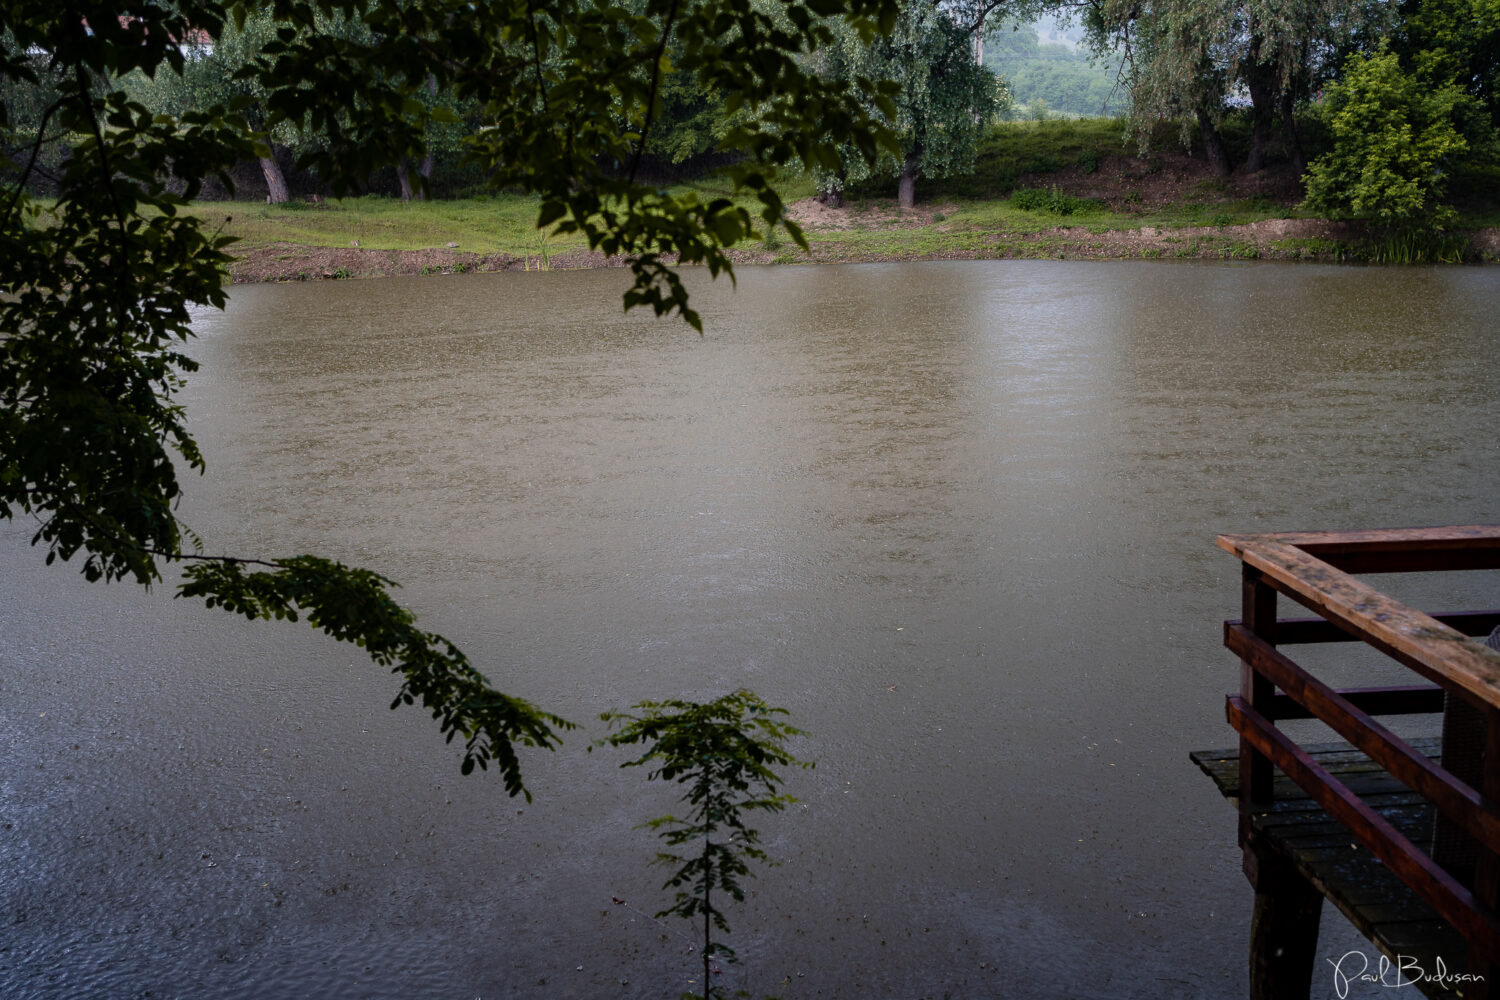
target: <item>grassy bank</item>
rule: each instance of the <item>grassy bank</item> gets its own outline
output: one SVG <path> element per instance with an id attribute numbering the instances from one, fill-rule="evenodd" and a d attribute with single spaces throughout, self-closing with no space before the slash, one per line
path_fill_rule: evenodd
<path id="1" fill-rule="evenodd" d="M 1306 217 L 1296 176 L 1284 165 L 1255 175 L 1220 179 L 1171 136 L 1158 137 L 1143 155 L 1124 144 L 1117 120 L 1007 124 L 990 132 L 973 175 L 920 182 L 916 210 L 899 211 L 886 188 L 873 184 L 853 190 L 843 206 L 833 210 L 812 200 L 811 181 L 796 182 L 784 191 L 811 244 L 810 258 L 781 234 L 737 249 L 736 258 L 745 263 L 999 257 L 1182 257 L 1398 260 L 1412 249 L 1387 245 L 1357 227 Z M 236 281 L 289 280 L 381 274 L 594 266 L 609 263 L 589 253 L 581 238 L 536 232 L 537 199 L 500 193 L 466 200 L 408 203 L 377 197 L 275 206 L 245 203 L 205 203 L 203 216 L 238 239 Z M 1498 259 L 1500 243 L 1491 232 L 1416 250 L 1430 259 Z M 1468 208 L 1464 222 L 1473 227 L 1495 226 L 1500 210 L 1483 199 Z M 705 199 L 730 194 L 721 184 L 687 185 Z"/>

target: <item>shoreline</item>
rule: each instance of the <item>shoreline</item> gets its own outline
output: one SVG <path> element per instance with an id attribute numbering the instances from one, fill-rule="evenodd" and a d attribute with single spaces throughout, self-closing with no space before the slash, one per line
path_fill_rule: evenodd
<path id="1" fill-rule="evenodd" d="M 1281 260 L 1364 264 L 1371 259 L 1361 248 L 1371 235 L 1357 225 L 1317 219 L 1284 218 L 1239 225 L 1095 230 L 1087 226 L 1061 226 L 1037 232 L 988 231 L 966 227 L 927 229 L 922 239 L 902 239 L 912 228 L 899 224 L 858 230 L 881 238 L 880 248 L 859 247 L 837 236 L 848 229 L 835 225 L 804 224 L 810 252 L 788 244 L 731 250 L 730 257 L 738 265 L 847 263 L 1001 259 L 1106 260 L 1188 259 L 1207 260 Z M 321 246 L 285 241 L 240 247 L 229 269 L 232 282 L 239 284 L 513 271 L 593 269 L 624 266 L 624 260 L 582 250 L 562 251 L 548 256 L 469 252 L 448 247 L 385 249 Z M 1469 231 L 1469 263 L 1500 263 L 1500 227 Z"/>

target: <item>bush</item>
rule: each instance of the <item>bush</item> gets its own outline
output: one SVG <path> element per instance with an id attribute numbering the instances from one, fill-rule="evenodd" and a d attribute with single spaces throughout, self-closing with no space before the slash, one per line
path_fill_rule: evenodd
<path id="1" fill-rule="evenodd" d="M 1019 189 L 1012 194 L 1010 200 L 1013 207 L 1029 211 L 1044 212 L 1062 216 L 1090 214 L 1103 210 L 1103 204 L 1097 200 L 1080 198 L 1063 193 L 1055 185 L 1049 189 L 1029 188 Z"/>
<path id="2" fill-rule="evenodd" d="M 1355 54 L 1345 63 L 1343 80 L 1329 89 L 1327 108 L 1334 148 L 1309 166 L 1306 206 L 1332 217 L 1363 220 L 1393 231 L 1441 228 L 1454 220 L 1454 210 L 1442 204 L 1448 178 L 1446 160 L 1467 150 L 1467 143 L 1454 126 L 1455 108 L 1467 98 L 1455 87 L 1434 88 L 1403 72 L 1396 57 L 1383 42 L 1379 50 L 1366 56 Z"/>

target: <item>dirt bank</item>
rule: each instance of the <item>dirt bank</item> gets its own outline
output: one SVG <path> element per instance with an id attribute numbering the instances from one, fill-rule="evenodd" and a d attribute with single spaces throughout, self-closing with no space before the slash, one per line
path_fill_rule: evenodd
<path id="1" fill-rule="evenodd" d="M 831 242 L 817 242 L 818 225 L 806 227 L 814 246 L 808 255 L 798 251 L 736 250 L 731 255 L 738 264 L 861 262 L 899 260 L 978 259 L 1265 259 L 1341 261 L 1358 258 L 1352 248 L 1368 234 L 1357 226 L 1314 219 L 1274 219 L 1246 225 L 1173 228 L 1146 227 L 1095 233 L 1082 226 L 1062 226 L 1036 233 L 987 232 L 961 246 L 943 247 L 941 238 L 924 241 L 925 249 L 904 250 L 898 246 L 874 252 Z M 439 248 L 411 250 L 376 250 L 278 244 L 243 249 L 230 270 L 236 283 L 279 282 L 401 275 L 535 270 L 544 266 L 540 258 L 477 254 Z M 555 270 L 623 266 L 623 260 L 595 253 L 571 252 L 551 256 L 545 266 Z M 1476 259 L 1493 262 L 1500 258 L 1500 229 L 1486 229 L 1470 234 L 1471 249 Z"/>

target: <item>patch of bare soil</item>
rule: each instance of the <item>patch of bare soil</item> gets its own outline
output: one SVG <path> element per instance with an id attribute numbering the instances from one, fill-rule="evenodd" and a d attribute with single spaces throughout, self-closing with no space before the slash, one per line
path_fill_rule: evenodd
<path id="1" fill-rule="evenodd" d="M 937 215 L 951 213 L 957 207 L 951 204 L 921 204 L 909 209 L 903 209 L 891 202 L 862 202 L 833 208 L 814 198 L 806 198 L 788 206 L 788 216 L 795 222 L 807 229 L 836 230 L 859 229 L 890 229 L 919 228 L 933 224 Z"/>

